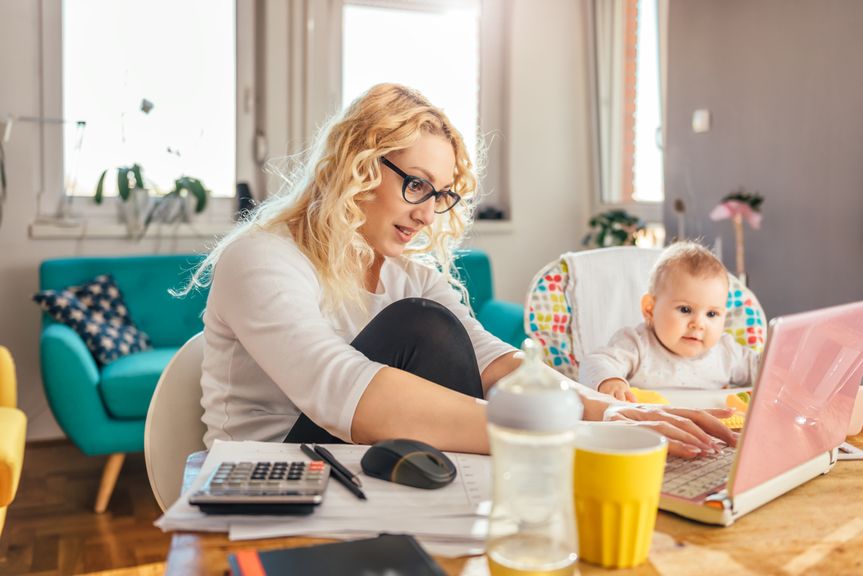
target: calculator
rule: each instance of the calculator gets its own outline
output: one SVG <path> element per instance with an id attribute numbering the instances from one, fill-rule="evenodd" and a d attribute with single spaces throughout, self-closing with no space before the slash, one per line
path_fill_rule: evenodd
<path id="1" fill-rule="evenodd" d="M 323 499 L 323 495 L 330 475 L 330 466 L 322 461 L 303 462 L 271 461 L 253 462 L 223 462 L 211 475 L 202 488 L 190 496 L 189 503 L 199 507 L 202 512 L 209 514 L 310 514 Z"/>

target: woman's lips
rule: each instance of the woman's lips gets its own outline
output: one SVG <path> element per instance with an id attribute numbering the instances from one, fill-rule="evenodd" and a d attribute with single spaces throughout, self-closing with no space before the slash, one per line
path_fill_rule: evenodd
<path id="1" fill-rule="evenodd" d="M 397 225 L 394 225 L 400 237 L 404 242 L 408 242 L 411 239 L 415 232 L 415 230 Z"/>

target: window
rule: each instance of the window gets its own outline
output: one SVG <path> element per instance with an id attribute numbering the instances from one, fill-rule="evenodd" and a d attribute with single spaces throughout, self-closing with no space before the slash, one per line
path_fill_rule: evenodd
<path id="1" fill-rule="evenodd" d="M 479 6 L 473 2 L 465 2 L 460 7 L 450 8 L 445 6 L 427 10 L 346 4 L 343 11 L 342 70 L 342 106 L 346 106 L 369 87 L 380 82 L 398 82 L 417 89 L 446 112 L 450 119 L 461 132 L 471 155 L 475 160 L 479 115 Z"/>
<path id="2" fill-rule="evenodd" d="M 594 42 L 594 75 L 597 128 L 599 210 L 609 206 L 622 207 L 648 220 L 661 221 L 661 204 L 664 198 L 662 135 L 661 43 L 662 18 L 664 2 L 660 0 L 593 0 L 591 4 Z"/>
<path id="3" fill-rule="evenodd" d="M 236 182 L 236 79 L 235 18 L 233 0 L 64 0 L 62 38 L 63 64 L 63 118 L 86 121 L 86 126 L 65 123 L 63 158 L 66 191 L 73 195 L 92 195 L 102 170 L 137 163 L 143 167 L 145 177 L 162 190 L 168 191 L 176 178 L 184 174 L 199 177 L 215 196 L 233 196 Z M 106 178 L 106 194 L 116 193 L 116 181 Z"/>
<path id="4" fill-rule="evenodd" d="M 200 178 L 216 199 L 207 209 L 207 219 L 227 222 L 233 213 L 233 203 L 219 198 L 234 197 L 237 181 L 252 179 L 257 171 L 251 143 L 254 137 L 255 100 L 254 95 L 254 3 L 234 0 L 64 0 L 40 3 L 41 75 L 38 106 L 40 123 L 39 151 L 41 179 L 37 196 L 36 223 L 65 226 L 82 223 L 82 217 L 115 221 L 115 211 L 95 206 L 90 200 L 102 171 L 138 162 L 144 169 L 144 176 L 164 192 L 170 189 L 176 176 L 187 175 Z M 106 179 L 106 196 L 116 193 L 116 176 Z"/>

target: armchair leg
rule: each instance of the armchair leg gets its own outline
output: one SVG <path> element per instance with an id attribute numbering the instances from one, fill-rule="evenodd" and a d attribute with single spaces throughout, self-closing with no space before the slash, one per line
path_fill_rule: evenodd
<path id="1" fill-rule="evenodd" d="M 95 512 L 99 514 L 103 513 L 106 509 L 114 488 L 125 458 L 125 453 L 117 453 L 110 455 L 104 467 L 95 505 Z"/>

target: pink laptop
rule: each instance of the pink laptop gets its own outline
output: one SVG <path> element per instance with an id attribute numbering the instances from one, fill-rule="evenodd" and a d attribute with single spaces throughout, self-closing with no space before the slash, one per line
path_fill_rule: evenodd
<path id="1" fill-rule="evenodd" d="M 777 318 L 770 322 L 766 347 L 743 431 L 736 450 L 729 449 L 715 457 L 687 460 L 669 457 L 659 508 L 708 524 L 730 525 L 738 518 L 798 486 L 830 470 L 836 461 L 837 447 L 846 437 L 856 397 L 863 378 L 863 301 Z"/>

